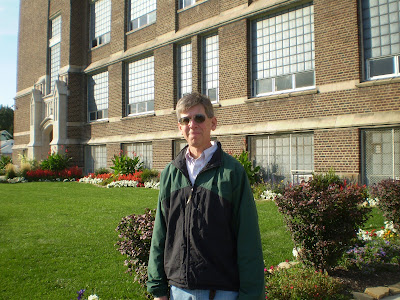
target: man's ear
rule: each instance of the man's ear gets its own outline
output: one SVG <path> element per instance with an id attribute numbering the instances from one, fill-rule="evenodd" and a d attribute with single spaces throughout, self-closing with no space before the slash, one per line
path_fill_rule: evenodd
<path id="1" fill-rule="evenodd" d="M 217 125 L 217 120 L 215 116 L 214 116 L 211 121 L 212 127 L 211 125 L 211 130 L 214 131 L 216 129 Z"/>

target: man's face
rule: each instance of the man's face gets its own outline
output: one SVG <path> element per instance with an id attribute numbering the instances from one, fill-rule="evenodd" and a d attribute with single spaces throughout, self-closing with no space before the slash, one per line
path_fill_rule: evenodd
<path id="1" fill-rule="evenodd" d="M 217 121 L 215 117 L 211 118 L 208 118 L 205 112 L 204 106 L 200 104 L 195 106 L 180 114 L 181 118 L 189 118 L 188 124 L 182 124 L 178 122 L 178 127 L 180 131 L 188 143 L 189 145 L 189 149 L 193 148 L 202 152 L 204 150 L 211 146 L 210 140 L 210 136 L 211 130 L 216 130 Z M 204 116 L 205 118 L 204 122 L 196 122 L 196 120 L 201 120 L 201 116 Z"/>

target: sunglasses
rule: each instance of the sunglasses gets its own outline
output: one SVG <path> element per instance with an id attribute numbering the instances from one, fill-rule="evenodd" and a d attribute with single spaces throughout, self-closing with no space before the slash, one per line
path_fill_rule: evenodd
<path id="1" fill-rule="evenodd" d="M 204 122 L 206 118 L 206 116 L 202 114 L 196 114 L 193 118 L 193 121 L 197 123 L 198 124 L 200 124 Z M 192 118 L 185 116 L 186 117 L 182 117 L 179 119 L 179 123 L 182 125 L 188 125 L 190 121 Z"/>

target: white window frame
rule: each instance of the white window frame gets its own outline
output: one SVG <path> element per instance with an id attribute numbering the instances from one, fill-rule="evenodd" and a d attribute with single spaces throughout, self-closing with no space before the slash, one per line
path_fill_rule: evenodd
<path id="1" fill-rule="evenodd" d="M 250 153 L 252 161 L 263 169 L 265 179 L 275 181 L 281 181 L 283 176 L 287 182 L 298 182 L 303 179 L 307 179 L 311 177 L 314 170 L 314 133 L 292 133 L 290 134 L 254 136 L 249 136 Z M 285 156 L 288 158 L 288 165 L 274 165 L 275 158 L 281 158 L 285 155 L 281 154 L 286 152 Z M 311 139 L 311 145 L 305 144 L 303 143 L 300 147 L 298 143 L 299 138 L 307 139 Z M 280 169 L 287 169 L 290 171 L 285 173 L 274 171 L 277 167 Z M 299 165 L 311 165 L 311 168 L 298 168 Z M 305 153 L 305 147 L 311 147 L 311 153 Z M 282 149 L 279 156 L 275 151 L 278 149 Z M 303 147 L 302 152 L 298 150 Z M 297 157 L 303 153 L 301 158 Z M 286 138 L 287 145 L 284 144 Z M 308 161 L 304 161 L 307 156 Z M 295 143 L 292 142 L 295 138 Z M 296 156 L 296 159 L 292 159 Z"/>
<path id="2" fill-rule="evenodd" d="M 135 156 L 139 157 L 143 163 L 144 168 L 152 169 L 153 165 L 153 147 L 152 142 L 134 142 L 136 143 L 131 143 L 123 144 L 122 147 L 123 152 L 129 157 L 132 158 Z"/>
<path id="3" fill-rule="evenodd" d="M 107 149 L 106 145 L 87 145 L 85 148 L 85 172 L 86 174 L 91 173 L 93 173 L 100 168 L 106 168 L 107 166 Z"/>
<path id="4" fill-rule="evenodd" d="M 193 85 L 192 78 L 193 73 L 192 66 L 193 68 L 192 53 L 192 45 L 189 41 L 188 43 L 178 45 L 178 52 L 177 56 L 178 64 L 178 100 L 186 94 L 192 92 L 192 83 Z"/>
<path id="5" fill-rule="evenodd" d="M 183 9 L 194 5 L 196 2 L 196 0 L 179 0 L 179 9 Z"/>
<path id="6" fill-rule="evenodd" d="M 204 94 L 210 97 L 212 103 L 217 103 L 219 100 L 219 37 L 217 33 L 215 33 L 203 37 L 202 41 L 203 45 L 202 62 L 202 89 Z M 215 96 L 210 93 L 215 91 Z"/>
<path id="7" fill-rule="evenodd" d="M 252 44 L 251 66 L 252 72 L 252 96 L 257 97 L 307 90 L 315 88 L 315 61 L 314 38 L 314 6 L 310 2 L 299 6 L 253 20 L 251 29 L 252 37 L 251 46 Z M 297 84 L 302 79 L 306 79 L 306 83 L 300 86 Z M 281 87 L 278 86 L 286 81 L 287 89 L 284 85 Z"/>
<path id="8" fill-rule="evenodd" d="M 362 182 L 368 185 L 377 183 L 384 179 L 393 179 L 400 180 L 400 127 L 387 127 L 385 128 L 374 128 L 361 130 L 361 150 Z"/>
<path id="9" fill-rule="evenodd" d="M 387 1 L 383 0 L 378 2 L 373 3 L 362 0 L 361 3 L 363 29 L 363 46 L 365 62 L 366 80 L 375 80 L 396 77 L 400 76 L 400 3 L 397 1 Z M 371 64 L 374 62 L 379 63 L 379 61 L 387 61 L 392 60 L 391 68 L 393 68 L 393 72 L 389 73 L 384 73 L 376 75 L 372 74 L 373 73 Z"/>
<path id="10" fill-rule="evenodd" d="M 129 18 L 128 31 L 136 30 L 148 25 L 152 24 L 156 22 L 157 0 L 130 0 L 129 13 Z"/>
<path id="11" fill-rule="evenodd" d="M 49 72 L 50 82 L 48 92 L 50 93 L 54 91 L 55 85 L 55 81 L 58 80 L 61 63 L 61 38 L 62 20 L 60 15 L 51 20 L 51 36 L 49 40 Z"/>
<path id="12" fill-rule="evenodd" d="M 154 56 L 149 56 L 144 58 L 128 63 L 127 68 L 128 83 L 127 92 L 127 115 L 131 116 L 155 113 L 154 112 L 154 98 L 155 94 L 154 75 Z"/>
<path id="13" fill-rule="evenodd" d="M 91 12 L 90 29 L 91 35 L 90 44 L 90 48 L 95 48 L 110 42 L 111 34 L 111 4 L 112 6 L 111 0 L 96 0 L 91 3 L 90 14 Z M 98 14 L 103 17 L 96 18 Z M 99 13 L 102 12 L 103 15 Z M 100 12 L 97 12 L 98 9 Z"/>
<path id="14" fill-rule="evenodd" d="M 109 77 L 108 71 L 104 71 L 90 76 L 88 80 L 88 122 L 91 122 L 108 119 L 109 90 Z M 98 109 L 91 109 L 94 105 Z"/>

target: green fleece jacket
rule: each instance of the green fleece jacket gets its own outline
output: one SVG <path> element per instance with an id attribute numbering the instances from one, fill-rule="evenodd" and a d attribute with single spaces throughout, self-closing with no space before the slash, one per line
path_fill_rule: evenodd
<path id="1" fill-rule="evenodd" d="M 264 288 L 264 267 L 257 211 L 247 176 L 242 166 L 236 159 L 222 151 L 220 143 L 218 148 L 211 159 L 196 178 L 193 186 L 190 181 L 186 165 L 185 155 L 186 147 L 161 173 L 159 198 L 152 240 L 148 270 L 148 291 L 156 297 L 168 295 L 168 284 L 187 289 L 230 290 L 239 292 L 239 299 L 265 299 Z"/>

